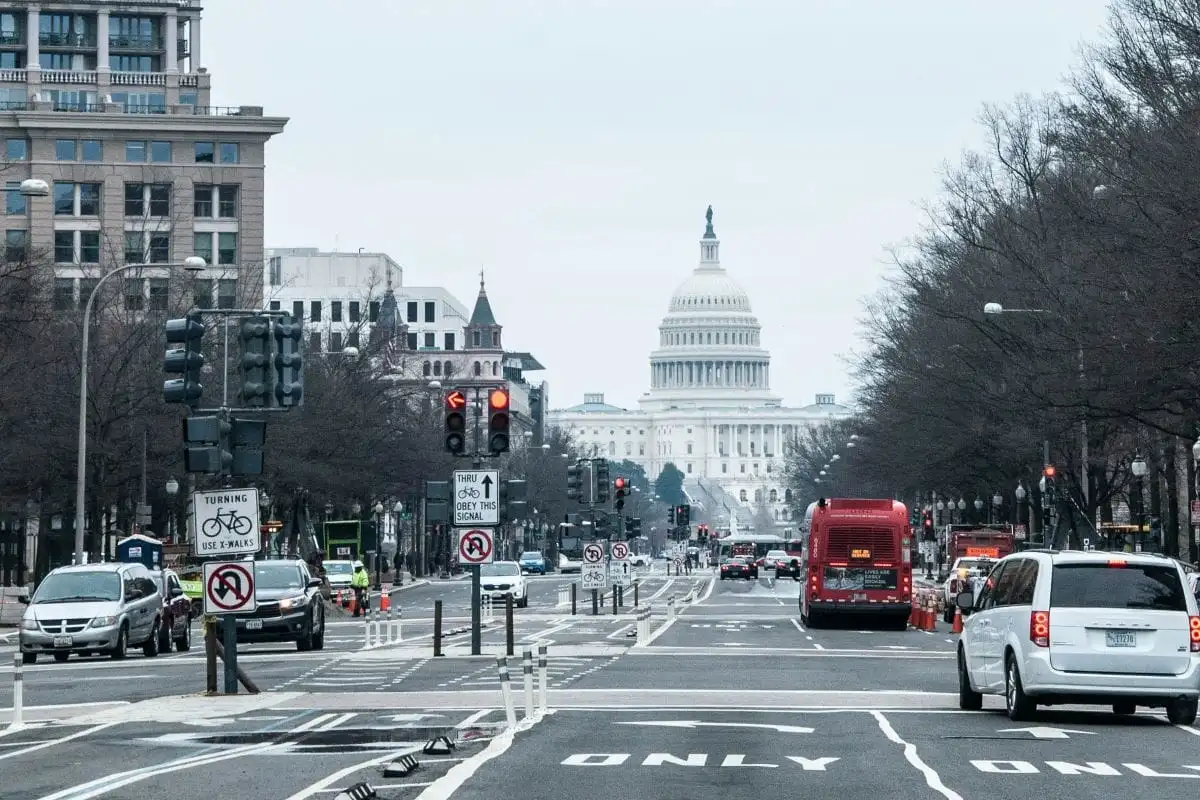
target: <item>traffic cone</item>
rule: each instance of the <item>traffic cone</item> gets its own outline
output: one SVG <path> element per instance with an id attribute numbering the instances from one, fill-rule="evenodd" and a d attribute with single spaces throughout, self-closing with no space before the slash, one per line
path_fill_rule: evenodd
<path id="1" fill-rule="evenodd" d="M 349 598 L 349 610 L 352 615 L 357 616 L 358 612 L 357 605 L 357 597 L 355 592 L 351 592 Z"/>
<path id="2" fill-rule="evenodd" d="M 936 602 L 931 596 L 929 603 L 927 614 L 928 627 L 926 629 L 927 631 L 932 632 L 936 631 L 937 615 Z"/>
<path id="3" fill-rule="evenodd" d="M 336 591 L 334 599 L 335 604 L 338 608 L 342 606 L 342 592 L 340 589 Z"/>
<path id="4" fill-rule="evenodd" d="M 963 621 L 960 607 L 956 608 L 953 620 L 952 631 L 953 634 L 961 634 L 963 630 Z"/>
<path id="5" fill-rule="evenodd" d="M 382 591 L 380 597 L 380 611 L 383 612 L 390 610 L 390 594 L 386 591 Z"/>

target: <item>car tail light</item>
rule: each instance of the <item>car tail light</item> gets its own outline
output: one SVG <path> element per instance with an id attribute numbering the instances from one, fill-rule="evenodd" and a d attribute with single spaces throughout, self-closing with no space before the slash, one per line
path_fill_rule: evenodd
<path id="1" fill-rule="evenodd" d="M 1047 611 L 1032 611 L 1030 618 L 1030 623 L 1029 636 L 1030 640 L 1035 646 L 1042 647 L 1049 647 L 1050 623 L 1050 613 Z M 1196 639 L 1197 628 L 1193 628 L 1193 643 L 1200 641 Z"/>
<path id="2" fill-rule="evenodd" d="M 1114 559 L 1116 558 L 1108 560 L 1108 567 L 1113 568 L 1123 568 L 1127 567 L 1128 562 L 1123 559 Z"/>
<path id="3" fill-rule="evenodd" d="M 1190 628 L 1190 648 L 1191 652 L 1200 652 L 1200 616 L 1193 616 L 1189 618 Z"/>

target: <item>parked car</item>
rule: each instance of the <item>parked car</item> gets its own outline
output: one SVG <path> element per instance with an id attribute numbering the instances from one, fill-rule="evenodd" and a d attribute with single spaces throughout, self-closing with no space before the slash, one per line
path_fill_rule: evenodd
<path id="1" fill-rule="evenodd" d="M 325 608 L 321 594 L 322 580 L 312 575 L 306 563 L 299 560 L 260 560 L 254 562 L 256 609 L 253 613 L 236 615 L 238 643 L 284 642 L 294 641 L 299 651 L 323 650 L 325 638 Z"/>
<path id="2" fill-rule="evenodd" d="M 159 633 L 163 615 L 163 598 L 149 571 L 139 563 L 111 562 L 60 567 L 52 571 L 41 581 L 32 597 L 22 597 L 21 602 L 29 605 L 22 620 L 17 642 L 25 664 L 34 664 L 41 654 L 53 655 L 58 662 L 66 661 L 72 653 L 83 655 L 106 653 L 114 659 L 124 659 L 129 646 L 141 646 L 145 657 L 158 656 Z"/>
<path id="3" fill-rule="evenodd" d="M 173 643 L 180 653 L 189 651 L 191 646 L 191 633 L 192 603 L 186 595 L 178 574 L 171 569 L 166 569 L 150 574 L 163 599 L 163 608 L 162 621 L 159 627 L 158 646 L 160 652 L 169 654 Z"/>
<path id="4" fill-rule="evenodd" d="M 535 551 L 527 551 L 522 553 L 519 560 L 520 571 L 535 574 L 545 575 L 547 571 L 547 563 L 542 553 Z"/>
<path id="5" fill-rule="evenodd" d="M 1138 706 L 1165 708 L 1170 723 L 1189 726 L 1195 721 L 1200 693 L 1200 608 L 1179 563 L 1157 554 L 1030 550 L 1007 556 L 992 569 L 979 593 L 960 591 L 955 602 L 966 617 L 957 655 L 960 708 L 980 711 L 983 694 L 1003 694 L 1008 715 L 1014 721 L 1031 719 L 1039 705 L 1111 703 L 1114 714 L 1134 714 Z"/>

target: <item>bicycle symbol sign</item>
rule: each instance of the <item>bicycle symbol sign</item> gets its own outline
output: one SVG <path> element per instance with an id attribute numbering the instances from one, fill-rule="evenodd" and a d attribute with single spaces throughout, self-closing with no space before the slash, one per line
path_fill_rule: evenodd
<path id="1" fill-rule="evenodd" d="M 200 534 L 194 537 L 196 555 L 205 556 L 257 553 L 261 548 L 258 489 L 229 489 L 193 493 L 193 518 L 194 530 Z"/>

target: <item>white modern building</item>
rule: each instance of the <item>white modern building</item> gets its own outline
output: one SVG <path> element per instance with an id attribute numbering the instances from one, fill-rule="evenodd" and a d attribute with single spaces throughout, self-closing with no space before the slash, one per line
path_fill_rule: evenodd
<path id="1" fill-rule="evenodd" d="M 833 394 L 817 394 L 815 404 L 798 408 L 786 408 L 770 388 L 770 355 L 761 342 L 762 327 L 753 313 L 747 292 L 723 268 L 709 207 L 706 230 L 700 242 L 700 263 L 675 290 L 659 330 L 659 347 L 650 353 L 650 390 L 641 397 L 637 411 L 606 404 L 602 393 L 588 393 L 582 404 L 549 412 L 548 423 L 567 429 L 583 449 L 594 456 L 629 460 L 643 467 L 652 482 L 669 462 L 685 473 L 685 492 L 718 519 L 735 512 L 739 521 L 749 521 L 764 505 L 771 519 L 784 524 L 790 519 L 782 460 L 786 443 L 804 428 L 853 413 L 851 408 L 837 403 Z"/>

